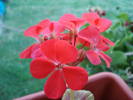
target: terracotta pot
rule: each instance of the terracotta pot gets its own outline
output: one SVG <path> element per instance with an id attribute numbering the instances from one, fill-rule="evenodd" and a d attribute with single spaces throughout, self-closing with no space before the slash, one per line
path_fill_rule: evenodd
<path id="1" fill-rule="evenodd" d="M 131 91 L 124 81 L 118 76 L 112 73 L 107 72 L 103 72 L 101 73 L 100 73 L 93 75 L 89 77 L 89 81 L 87 85 L 86 85 L 84 89 L 87 90 L 91 91 L 94 94 L 95 100 L 133 100 L 133 91 Z M 43 91 L 36 93 L 25 96 L 20 98 L 14 99 L 15 100 L 50 100 L 52 99 L 47 99 Z"/>

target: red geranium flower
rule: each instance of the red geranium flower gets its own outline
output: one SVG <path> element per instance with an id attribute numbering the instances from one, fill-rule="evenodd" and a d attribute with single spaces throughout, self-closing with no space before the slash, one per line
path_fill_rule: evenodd
<path id="1" fill-rule="evenodd" d="M 44 91 L 47 97 L 53 99 L 57 99 L 61 97 L 67 88 L 71 88 L 73 90 L 79 90 L 83 88 L 85 86 L 88 81 L 88 73 L 84 68 L 77 66 L 79 63 L 83 61 L 86 56 L 90 62 L 95 65 L 101 64 L 101 57 L 105 62 L 108 68 L 109 66 L 110 68 L 110 63 L 112 60 L 109 56 L 103 53 L 111 48 L 109 47 L 114 45 L 114 43 L 100 34 L 100 32 L 103 32 L 109 28 L 111 24 L 111 21 L 105 18 L 101 18 L 97 13 L 84 13 L 81 18 L 79 18 L 72 14 L 66 14 L 61 17 L 58 22 L 54 21 L 50 21 L 49 19 L 46 19 L 33 26 L 29 27 L 24 33 L 24 35 L 30 37 L 31 37 L 38 41 L 27 48 L 20 54 L 20 58 L 31 58 L 33 59 L 30 64 L 30 71 L 33 77 L 40 79 L 42 79 L 48 77 L 48 78 L 44 86 Z M 89 27 L 88 25 L 87 23 L 89 23 Z M 78 49 L 75 48 L 77 47 Z"/>
<path id="2" fill-rule="evenodd" d="M 103 53 L 103 51 L 106 51 L 110 49 L 110 46 L 109 45 L 113 46 L 114 44 L 113 42 L 103 36 L 101 36 L 101 35 L 97 28 L 93 26 L 89 25 L 91 26 L 89 26 L 86 28 L 82 30 L 78 33 L 79 40 L 82 40 L 83 45 L 88 47 L 89 49 L 88 51 L 87 49 L 86 55 L 88 59 L 92 64 L 96 65 L 101 64 L 100 56 L 106 63 L 107 67 L 110 67 L 110 63 L 112 60 L 110 57 Z M 85 44 L 89 44 L 88 46 Z"/>
<path id="3" fill-rule="evenodd" d="M 108 68 L 110 67 L 110 63 L 112 62 L 112 59 L 102 51 L 106 51 L 110 49 L 110 47 L 101 40 L 97 45 L 93 46 L 91 46 L 90 50 L 87 51 L 86 54 L 87 57 L 90 62 L 95 65 L 101 64 L 101 59 L 99 58 L 102 58 L 105 62 Z"/>
<path id="4" fill-rule="evenodd" d="M 63 94 L 67 86 L 72 89 L 74 90 L 78 90 L 83 88 L 87 82 L 88 80 L 88 74 L 86 70 L 80 67 L 76 66 L 70 66 L 66 64 L 73 62 L 77 59 L 78 52 L 76 48 L 71 45 L 67 42 L 63 40 L 51 39 L 52 40 L 48 40 L 42 44 L 41 45 L 41 49 L 43 53 L 47 59 L 42 58 L 38 58 L 33 60 L 30 65 L 30 71 L 33 77 L 40 79 L 47 77 L 49 74 L 49 77 L 44 87 L 45 94 L 50 98 L 55 99 L 60 98 Z"/>
<path id="5" fill-rule="evenodd" d="M 84 25 L 85 21 L 83 19 L 79 18 L 72 14 L 64 14 L 59 20 L 60 23 L 65 26 L 65 28 L 75 33 L 77 33 L 78 32 L 80 27 L 83 25 Z"/>
<path id="6" fill-rule="evenodd" d="M 40 47 L 40 43 L 39 44 L 38 42 L 40 42 L 40 40 L 42 38 L 39 37 L 43 31 L 43 30 L 47 28 L 48 27 L 46 26 L 50 24 L 50 20 L 48 19 L 46 19 L 42 21 L 36 25 L 29 27 L 24 33 L 25 36 L 34 38 L 38 41 L 37 42 L 38 43 L 36 43 L 35 43 L 28 47 L 20 53 L 20 57 L 21 59 L 30 58 L 35 58 L 43 56 L 43 54 L 41 52 Z"/>
<path id="7" fill-rule="evenodd" d="M 24 59 L 25 58 L 35 58 L 43 56 L 43 54 L 41 52 L 40 48 L 40 44 L 44 41 L 52 38 L 56 38 L 61 37 L 60 32 L 63 32 L 64 30 L 64 28 L 60 23 L 56 22 L 52 21 L 54 22 L 50 22 L 50 20 L 46 19 L 42 21 L 36 25 L 29 27 L 24 33 L 25 36 L 31 37 L 36 39 L 37 41 L 37 43 L 35 43 L 30 46 L 20 53 L 20 58 Z"/>
<path id="8" fill-rule="evenodd" d="M 103 32 L 109 28 L 112 24 L 113 23 L 109 20 L 105 18 L 101 18 L 97 13 L 93 12 L 89 13 L 84 13 L 82 16 L 83 19 L 90 24 L 95 26 L 100 30 L 98 31 Z"/>
<path id="9" fill-rule="evenodd" d="M 27 36 L 35 38 L 37 40 L 41 39 L 40 38 L 40 37 L 44 37 L 51 38 L 52 36 L 56 36 L 55 35 L 64 31 L 64 26 L 63 25 L 59 23 L 54 21 L 50 22 L 50 20 L 46 19 L 37 24 L 28 28 L 24 33 L 25 36 Z"/>

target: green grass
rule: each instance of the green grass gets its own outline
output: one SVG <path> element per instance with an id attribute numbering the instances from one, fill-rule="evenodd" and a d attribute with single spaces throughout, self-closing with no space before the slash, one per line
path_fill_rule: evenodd
<path id="1" fill-rule="evenodd" d="M 43 85 L 45 81 L 46 80 L 41 80 L 35 79 L 30 75 L 29 70 L 29 61 L 31 60 L 23 60 L 19 59 L 19 53 L 25 48 L 29 45 L 31 45 L 34 41 L 34 40 L 23 36 L 23 30 L 24 30 L 30 26 L 37 23 L 41 20 L 46 18 L 50 18 L 52 20 L 58 20 L 60 16 L 66 13 L 72 13 L 78 15 L 76 16 L 80 16 L 81 13 L 86 12 L 87 12 L 89 7 L 95 6 L 99 6 L 103 8 L 103 9 L 107 11 L 107 17 L 115 21 L 115 16 L 119 14 L 121 12 L 125 12 L 129 14 L 131 16 L 133 15 L 132 11 L 133 3 L 131 0 L 79 0 L 29 0 L 8 0 L 10 1 L 7 5 L 7 12 L 4 21 L 4 23 L 8 28 L 12 28 L 10 29 L 6 29 L 2 35 L 0 35 L 0 100 L 11 100 L 11 99 L 26 95 L 27 94 L 35 92 L 43 89 Z M 116 7 L 120 7 L 120 10 L 116 10 Z"/>

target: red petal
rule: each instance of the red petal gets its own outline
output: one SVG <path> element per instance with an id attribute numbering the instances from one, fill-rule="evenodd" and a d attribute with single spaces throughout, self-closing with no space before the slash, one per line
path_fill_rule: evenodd
<path id="1" fill-rule="evenodd" d="M 56 49 L 56 59 L 62 63 L 69 63 L 75 61 L 77 58 L 78 52 L 76 48 L 71 45 L 67 42 L 63 40 L 58 40 L 56 43 L 55 47 Z"/>
<path id="2" fill-rule="evenodd" d="M 38 58 L 34 60 L 30 63 L 30 71 L 33 77 L 40 79 L 44 78 L 54 70 L 55 66 L 54 64 L 45 60 L 41 58 Z"/>
<path id="3" fill-rule="evenodd" d="M 38 39 L 38 37 L 40 34 L 42 28 L 39 26 L 36 25 L 29 27 L 24 33 L 25 36 L 32 37 Z"/>
<path id="4" fill-rule="evenodd" d="M 56 71 L 50 76 L 46 82 L 45 87 L 44 85 L 44 90 L 47 97 L 53 99 L 57 99 L 61 97 L 65 91 L 66 90 L 66 86 L 65 82 L 63 78 L 63 74 L 62 71 L 58 70 Z"/>
<path id="5" fill-rule="evenodd" d="M 54 23 L 52 21 L 49 26 L 50 33 L 51 32 L 55 31 L 54 30 Z"/>
<path id="6" fill-rule="evenodd" d="M 69 30 L 71 30 L 75 29 L 75 27 L 74 23 L 66 21 L 62 21 L 61 24 L 65 26 L 63 27 L 65 27 Z"/>
<path id="7" fill-rule="evenodd" d="M 75 16 L 76 15 L 70 14 L 66 14 L 64 15 L 60 18 L 59 22 L 65 26 L 67 28 L 71 30 L 73 30 L 77 29 L 82 25 L 84 24 L 84 20 Z"/>
<path id="8" fill-rule="evenodd" d="M 92 13 L 94 12 L 90 13 L 84 13 L 82 16 L 82 18 L 86 20 L 89 24 L 94 25 L 101 31 L 99 32 L 103 32 L 109 28 L 112 24 L 113 23 L 109 20 L 105 18 L 100 18 L 100 16 L 96 13 Z"/>
<path id="9" fill-rule="evenodd" d="M 86 20 L 89 24 L 94 25 L 95 24 L 95 20 L 99 19 L 100 18 L 98 14 L 93 12 L 89 13 L 84 13 L 82 16 L 82 18 Z"/>
<path id="10" fill-rule="evenodd" d="M 45 28 L 50 24 L 50 20 L 48 19 L 44 19 L 46 20 L 42 20 L 39 24 L 38 22 L 38 26 L 42 27 L 40 28 Z"/>
<path id="11" fill-rule="evenodd" d="M 101 63 L 100 57 L 99 56 L 95 51 L 91 50 L 90 50 L 86 52 L 87 57 L 90 62 L 95 65 L 97 65 Z"/>
<path id="12" fill-rule="evenodd" d="M 100 41 L 99 42 L 96 46 L 96 48 L 100 50 L 105 51 L 109 50 L 111 48 L 102 40 Z"/>
<path id="13" fill-rule="evenodd" d="M 65 67 L 63 68 L 64 74 L 64 76 L 68 85 L 68 87 L 74 90 L 79 90 L 83 88 L 86 84 L 88 81 L 88 73 L 84 68 L 75 66 L 67 66 L 69 67 Z"/>
<path id="14" fill-rule="evenodd" d="M 20 53 L 20 58 L 23 59 L 28 58 L 32 58 L 31 55 L 38 47 L 39 49 L 39 44 L 34 44 L 30 46 Z"/>
<path id="15" fill-rule="evenodd" d="M 77 41 L 83 45 L 83 46 L 90 47 L 90 43 L 89 42 L 84 40 L 84 39 L 78 37 L 77 40 Z"/>
<path id="16" fill-rule="evenodd" d="M 58 22 L 54 22 L 54 32 L 56 33 L 60 33 L 64 31 L 65 29 L 64 25 L 63 25 Z"/>
<path id="17" fill-rule="evenodd" d="M 44 30 L 43 28 L 42 34 L 46 35 L 47 36 L 51 36 L 51 34 L 55 34 L 63 32 L 65 29 L 64 25 L 61 24 L 57 22 L 53 21 L 54 22 L 50 22 Z"/>
<path id="18" fill-rule="evenodd" d="M 110 40 L 109 39 L 104 37 L 103 35 L 102 38 L 105 43 L 110 45 L 113 46 L 116 44 Z"/>
<path id="19" fill-rule="evenodd" d="M 43 57 L 43 54 L 40 48 L 39 48 L 35 50 L 34 51 L 31 55 L 31 58 L 35 58 L 34 59 L 39 57 Z"/>
<path id="20" fill-rule="evenodd" d="M 71 21 L 77 19 L 77 17 L 75 15 L 71 14 L 64 14 L 60 19 L 59 21 Z"/>
<path id="21" fill-rule="evenodd" d="M 112 59 L 107 55 L 101 52 L 100 51 L 99 55 L 105 62 L 108 68 L 110 67 L 110 63 L 112 62 Z"/>
<path id="22" fill-rule="evenodd" d="M 65 14 L 60 18 L 59 22 L 63 25 L 68 29 L 73 30 L 75 27 L 74 23 L 70 22 L 70 21 L 75 19 L 77 17 L 75 15 L 71 14 Z"/>
<path id="23" fill-rule="evenodd" d="M 103 32 L 109 28 L 112 24 L 113 23 L 109 20 L 104 18 L 100 18 L 98 21 L 98 23 L 96 23 L 97 26 L 101 33 L 102 32 Z"/>
<path id="24" fill-rule="evenodd" d="M 80 38 L 85 40 L 91 43 L 96 44 L 100 39 L 100 34 L 97 28 L 93 26 L 88 26 L 88 27 L 80 31 L 78 35 Z"/>
<path id="25" fill-rule="evenodd" d="M 41 48 L 43 53 L 47 58 L 51 60 L 56 61 L 56 55 L 55 48 L 55 44 L 56 40 L 54 39 L 50 39 L 52 40 L 47 40 L 47 41 L 41 44 Z"/>
<path id="26" fill-rule="evenodd" d="M 75 24 L 75 27 L 78 31 L 80 27 L 85 24 L 85 21 L 82 19 L 78 18 L 75 20 L 71 22 Z"/>
<path id="27" fill-rule="evenodd" d="M 52 60 L 58 63 L 63 63 L 61 64 L 68 63 L 75 61 L 77 57 L 78 53 L 77 49 L 64 40 L 60 40 L 52 39 L 53 40 L 49 40 L 43 43 L 41 46 L 42 51 L 47 58 Z"/>
<path id="28" fill-rule="evenodd" d="M 64 34 L 65 33 L 60 33 L 55 35 L 60 39 L 68 41 L 72 40 L 71 39 L 70 33 Z"/>

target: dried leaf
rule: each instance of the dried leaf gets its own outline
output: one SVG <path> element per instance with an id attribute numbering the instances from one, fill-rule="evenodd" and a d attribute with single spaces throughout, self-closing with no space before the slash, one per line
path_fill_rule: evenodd
<path id="1" fill-rule="evenodd" d="M 80 90 L 78 91 L 74 91 L 74 96 L 75 100 L 94 100 L 94 96 L 93 95 L 90 91 L 86 90 Z M 70 89 L 67 89 L 62 98 L 62 100 L 70 100 Z"/>

